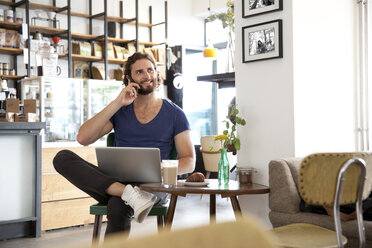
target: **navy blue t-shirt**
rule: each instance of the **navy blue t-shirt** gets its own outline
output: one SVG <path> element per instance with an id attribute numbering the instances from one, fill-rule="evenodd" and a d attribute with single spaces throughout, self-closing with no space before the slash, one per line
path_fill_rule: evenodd
<path id="1" fill-rule="evenodd" d="M 121 108 L 112 116 L 110 120 L 114 127 L 115 133 L 115 146 L 122 147 L 155 147 L 160 149 L 161 155 L 161 159 L 168 159 L 174 143 L 174 137 L 178 134 L 186 130 L 190 130 L 190 126 L 186 116 L 183 110 L 169 100 L 163 99 L 163 103 L 159 112 L 153 120 L 145 124 L 141 124 L 137 119 L 134 112 L 133 103 L 127 106 Z"/>

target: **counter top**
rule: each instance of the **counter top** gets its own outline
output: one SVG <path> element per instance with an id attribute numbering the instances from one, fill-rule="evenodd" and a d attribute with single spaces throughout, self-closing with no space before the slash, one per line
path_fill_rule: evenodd
<path id="1" fill-rule="evenodd" d="M 45 122 L 0 122 L 0 130 L 39 130 L 45 128 L 46 126 Z"/>

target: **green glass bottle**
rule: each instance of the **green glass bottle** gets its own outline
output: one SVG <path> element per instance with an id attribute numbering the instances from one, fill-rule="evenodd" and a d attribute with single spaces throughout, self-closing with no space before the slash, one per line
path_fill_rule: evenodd
<path id="1" fill-rule="evenodd" d="M 221 154 L 220 159 L 218 167 L 218 183 L 221 184 L 228 184 L 229 182 L 229 164 L 227 156 L 227 149 L 222 149 L 220 150 Z"/>

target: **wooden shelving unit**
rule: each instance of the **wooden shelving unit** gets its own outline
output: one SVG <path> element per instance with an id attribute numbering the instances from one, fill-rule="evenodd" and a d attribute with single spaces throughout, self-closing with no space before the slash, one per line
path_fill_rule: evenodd
<path id="1" fill-rule="evenodd" d="M 122 45 L 134 41 L 138 50 L 140 44 L 146 47 L 165 45 L 165 51 L 167 48 L 167 3 L 165 0 L 165 21 L 160 23 L 152 24 L 152 9 L 150 5 L 149 9 L 150 23 L 142 23 L 138 22 L 138 0 L 135 0 L 136 3 L 135 18 L 126 18 L 122 17 L 110 16 L 107 15 L 107 0 L 104 0 L 104 12 L 96 14 L 90 13 L 89 14 L 74 12 L 71 11 L 70 0 L 67 0 L 67 6 L 63 7 L 52 6 L 43 4 L 31 3 L 30 0 L 15 2 L 0 0 L 0 5 L 8 6 L 14 9 L 17 8 L 26 8 L 26 24 L 29 20 L 29 10 L 34 9 L 40 9 L 46 11 L 53 11 L 59 14 L 63 14 L 68 16 L 67 24 L 68 28 L 64 29 L 34 25 L 30 25 L 28 37 L 38 31 L 45 36 L 60 36 L 60 37 L 68 40 L 68 52 L 65 54 L 58 54 L 62 58 L 66 58 L 70 61 L 68 62 L 69 72 L 69 77 L 72 77 L 72 61 L 101 62 L 105 63 L 105 75 L 108 76 L 107 65 L 110 64 L 124 64 L 126 60 L 106 58 L 104 53 L 103 58 L 92 56 L 85 56 L 74 54 L 72 54 L 71 41 L 73 39 L 91 42 L 98 41 L 103 43 L 102 49 L 107 51 L 107 43 L 111 42 L 118 45 Z M 102 20 L 104 27 L 104 33 L 100 36 L 89 34 L 71 33 L 71 16 L 90 19 L 90 25 L 91 26 L 91 20 Z M 159 43 L 152 42 L 152 27 L 159 25 L 165 25 L 165 42 Z M 136 37 L 134 40 L 130 40 L 122 38 L 122 33 L 123 25 L 127 25 L 125 24 L 136 25 Z M 121 38 L 116 38 L 108 37 L 107 22 L 110 21 L 120 24 Z M 150 37 L 150 41 L 146 42 L 138 40 L 138 30 L 139 26 L 145 27 L 149 28 Z M 21 31 L 23 24 L 0 21 L 0 27 L 3 28 Z M 0 47 L 0 54 L 12 55 L 16 56 L 23 53 L 22 49 Z M 121 13 L 123 13 L 123 2 L 120 3 Z M 28 69 L 28 77 L 31 71 Z M 93 28 L 90 27 L 90 33 Z M 28 40 L 28 46 L 30 45 Z"/>

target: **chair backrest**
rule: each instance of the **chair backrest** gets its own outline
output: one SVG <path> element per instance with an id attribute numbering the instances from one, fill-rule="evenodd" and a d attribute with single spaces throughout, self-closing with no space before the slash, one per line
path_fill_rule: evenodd
<path id="1" fill-rule="evenodd" d="M 218 172 L 218 164 L 220 159 L 220 155 L 219 151 L 222 147 L 221 142 L 217 141 L 213 141 L 215 136 L 209 135 L 211 136 L 202 136 L 200 140 L 201 144 L 201 149 L 204 165 L 206 171 L 213 172 Z M 234 161 L 233 156 L 231 152 L 228 152 L 229 167 L 230 166 L 231 168 L 234 164 Z M 210 148 L 211 146 L 212 150 L 211 152 Z"/>
<path id="2" fill-rule="evenodd" d="M 367 198 L 371 191 L 372 161 L 372 153 L 321 153 L 319 154 L 313 154 L 305 157 L 301 163 L 298 180 L 300 193 L 305 202 L 314 205 L 320 205 L 333 206 L 333 213 L 335 226 L 337 237 L 338 247 L 343 247 L 342 229 L 340 215 L 340 205 L 355 203 L 356 209 L 360 247 L 365 247 L 365 236 L 362 212 L 362 199 Z"/>
<path id="3" fill-rule="evenodd" d="M 364 160 L 368 166 L 367 167 L 367 176 L 365 183 L 363 194 L 363 199 L 367 198 L 371 190 L 372 180 L 372 153 L 320 153 L 316 154 L 312 154 L 304 158 L 301 163 L 298 180 L 300 194 L 304 201 L 312 205 L 324 205 L 333 206 L 338 176 L 340 169 L 349 159 L 356 158 L 360 158 Z M 353 203 L 357 202 L 357 192 L 360 173 L 360 169 L 356 164 L 352 164 L 345 174 L 340 202 L 341 205 Z"/>
<path id="4" fill-rule="evenodd" d="M 113 132 L 112 132 L 110 133 L 109 133 L 107 137 L 106 144 L 109 147 L 113 147 L 115 143 L 115 136 Z M 178 156 L 177 151 L 175 145 L 173 145 L 173 147 L 170 153 L 169 159 L 172 160 L 176 160 Z"/>

